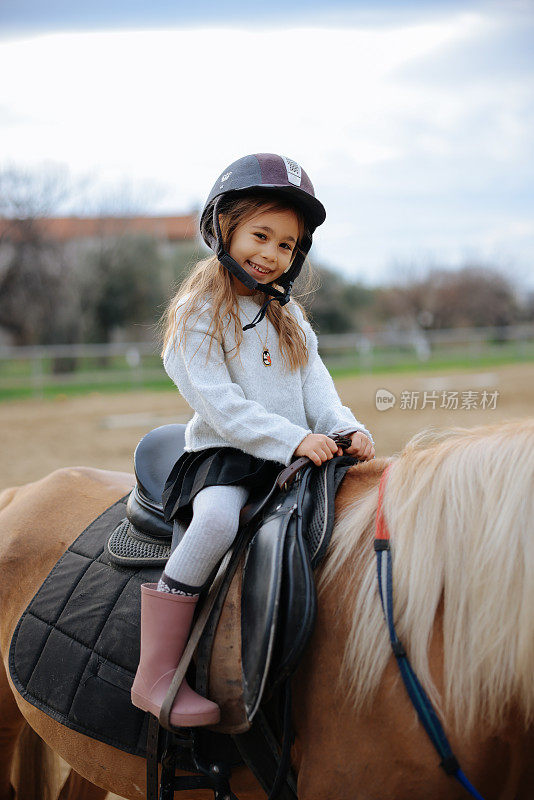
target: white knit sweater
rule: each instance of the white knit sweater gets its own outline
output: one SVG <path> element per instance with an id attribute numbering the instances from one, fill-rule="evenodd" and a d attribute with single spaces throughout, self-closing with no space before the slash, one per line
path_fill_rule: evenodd
<path id="1" fill-rule="evenodd" d="M 278 335 L 266 316 L 255 328 L 244 332 L 238 356 L 232 357 L 235 338 L 228 328 L 222 347 L 207 331 L 211 320 L 211 311 L 208 303 L 188 320 L 186 348 L 170 342 L 165 351 L 163 360 L 165 369 L 195 413 L 185 428 L 185 451 L 197 451 L 211 447 L 232 446 L 261 459 L 267 459 L 289 465 L 300 442 L 310 433 L 349 433 L 360 430 L 372 439 L 368 431 L 341 402 L 332 379 L 317 351 L 317 337 L 296 304 L 291 301 L 285 308 L 293 313 L 305 334 L 309 357 L 307 365 L 292 371 L 285 368 L 278 347 Z M 250 296 L 238 296 L 242 326 L 253 320 L 259 307 Z M 273 365 L 265 366 L 262 360 L 263 344 L 266 338 Z M 210 340 L 212 344 L 209 360 L 206 364 Z M 180 306 L 176 312 L 179 321 L 181 311 Z"/>

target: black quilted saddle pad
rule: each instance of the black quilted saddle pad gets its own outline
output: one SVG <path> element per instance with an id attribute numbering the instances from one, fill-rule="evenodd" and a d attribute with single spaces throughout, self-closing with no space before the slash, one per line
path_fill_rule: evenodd
<path id="1" fill-rule="evenodd" d="M 110 563 L 106 543 L 126 515 L 127 494 L 95 519 L 67 550 L 45 580 L 19 621 L 11 641 L 9 657 L 9 671 L 16 689 L 28 702 L 67 727 L 134 755 L 145 756 L 148 715 L 131 704 L 130 691 L 139 660 L 140 588 L 141 583 L 158 581 L 162 566 L 125 567 Z M 328 462 L 324 469 L 312 471 L 311 488 L 308 498 L 314 497 L 306 522 L 304 534 L 312 567 L 322 558 L 330 537 L 334 515 L 334 497 L 343 476 L 356 459 L 345 456 Z M 236 756 L 229 736 L 206 731 L 206 746 L 227 749 Z M 183 769 L 189 769 L 189 761 L 183 761 Z M 251 624 L 253 630 L 257 627 L 255 619 Z"/>
<path id="2" fill-rule="evenodd" d="M 132 754 L 145 756 L 148 715 L 131 704 L 130 691 L 139 658 L 140 583 L 158 580 L 162 567 L 133 570 L 117 568 L 106 562 L 105 543 L 110 533 L 126 515 L 126 496 L 109 508 L 89 526 L 68 549 L 52 570 L 19 621 L 11 642 L 9 658 L 9 670 L 16 689 L 27 701 L 66 726 Z"/>

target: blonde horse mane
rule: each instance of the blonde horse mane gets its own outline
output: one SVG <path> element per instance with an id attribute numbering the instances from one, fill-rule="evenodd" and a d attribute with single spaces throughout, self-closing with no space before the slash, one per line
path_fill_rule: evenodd
<path id="1" fill-rule="evenodd" d="M 534 420 L 519 420 L 470 429 L 426 430 L 412 438 L 398 457 L 393 459 L 385 490 L 384 513 L 392 538 L 395 619 L 398 635 L 405 646 L 414 669 L 438 709 L 455 729 L 467 732 L 480 722 L 489 730 L 496 730 L 513 708 L 519 711 L 526 725 L 532 724 L 534 712 Z M 345 587 L 339 602 L 350 620 L 341 674 L 354 704 L 360 708 L 372 702 L 391 652 L 377 590 L 375 556 L 372 545 L 378 493 L 377 485 L 343 510 L 335 526 L 331 548 L 318 582 L 320 592 L 332 584 Z M 428 651 L 436 621 L 443 638 L 443 691 L 439 691 L 430 674 Z"/>

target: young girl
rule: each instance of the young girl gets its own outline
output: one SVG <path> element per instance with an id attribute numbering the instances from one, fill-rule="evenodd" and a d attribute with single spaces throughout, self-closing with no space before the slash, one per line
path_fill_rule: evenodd
<path id="1" fill-rule="evenodd" d="M 256 487 L 274 479 L 295 457 L 306 456 L 317 465 L 343 452 L 330 437 L 335 433 L 350 435 L 352 444 L 346 451 L 364 461 L 374 457 L 373 441 L 368 431 L 341 402 L 331 378 L 318 353 L 316 337 L 300 304 L 290 298 L 291 288 L 311 247 L 313 231 L 327 216 L 306 173 L 296 162 L 274 154 L 256 154 L 239 159 L 225 170 L 214 185 L 201 216 L 201 235 L 216 255 L 200 262 L 183 284 L 168 310 L 163 356 L 165 369 L 195 412 L 185 431 L 186 448 L 170 474 L 163 497 L 166 520 L 177 519 L 189 527 L 168 561 L 158 585 L 142 585 L 141 616 L 141 659 L 132 689 L 133 704 L 157 716 L 185 646 L 199 592 L 237 534 L 240 510 Z M 177 695 L 170 718 L 173 727 L 215 724 L 219 719 L 219 706 L 195 693 L 184 680 Z"/>

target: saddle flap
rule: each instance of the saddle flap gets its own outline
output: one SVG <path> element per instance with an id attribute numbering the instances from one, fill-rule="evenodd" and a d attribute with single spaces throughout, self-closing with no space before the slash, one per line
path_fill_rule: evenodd
<path id="1" fill-rule="evenodd" d="M 301 520 L 295 516 L 287 530 L 284 549 L 280 606 L 282 610 L 280 614 L 274 657 L 271 664 L 270 683 L 273 688 L 290 676 L 296 667 L 315 625 L 317 610 L 317 602 L 315 584 L 309 556 L 297 529 Z"/>
<path id="2" fill-rule="evenodd" d="M 268 680 L 271 689 L 273 669 L 277 677 L 280 673 L 279 662 L 285 670 L 295 664 L 302 649 L 301 643 L 313 626 L 315 609 L 313 580 L 308 573 L 310 559 L 302 558 L 302 550 L 296 546 L 295 521 L 296 505 L 291 497 L 287 507 L 280 503 L 276 511 L 263 520 L 240 560 L 227 592 L 223 592 L 205 629 L 197 651 L 196 689 L 218 703 L 221 709 L 221 720 L 213 730 L 235 734 L 249 729 L 263 699 Z M 288 613 L 285 607 L 285 599 L 294 604 Z"/>
<path id="3" fill-rule="evenodd" d="M 262 703 L 295 670 L 314 627 L 317 611 L 317 600 L 313 569 L 323 556 L 332 531 L 335 492 L 354 459 L 343 456 L 318 470 L 311 465 L 303 470 L 290 487 L 277 494 L 266 506 L 248 545 L 241 586 L 239 582 L 239 571 L 233 578 L 232 586 L 216 632 L 212 656 L 218 651 L 217 666 L 209 667 L 209 696 L 228 710 L 221 719 L 223 725 L 237 726 L 244 730 L 252 722 Z M 238 644 L 233 625 L 240 627 L 241 637 Z"/>
<path id="4" fill-rule="evenodd" d="M 318 471 L 310 465 L 302 471 L 299 480 L 291 492 L 296 495 L 296 508 L 285 531 L 281 582 L 280 611 L 276 634 L 275 649 L 270 667 L 269 682 L 272 689 L 291 674 L 296 666 L 315 624 L 317 601 L 311 561 L 304 532 L 315 506 L 315 499 L 310 489 L 311 479 Z"/>
<path id="5" fill-rule="evenodd" d="M 245 706 L 249 720 L 253 719 L 261 701 L 274 655 L 281 612 L 281 598 L 284 568 L 284 553 L 287 533 L 297 514 L 298 484 L 279 497 L 278 505 L 262 521 L 249 546 L 244 569 L 241 606 L 241 625 L 243 682 Z"/>

